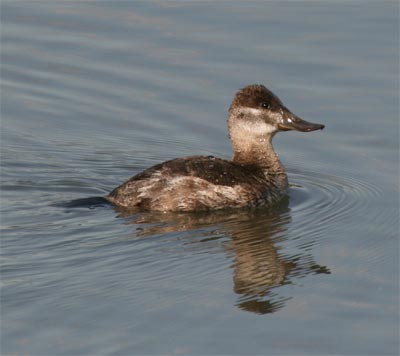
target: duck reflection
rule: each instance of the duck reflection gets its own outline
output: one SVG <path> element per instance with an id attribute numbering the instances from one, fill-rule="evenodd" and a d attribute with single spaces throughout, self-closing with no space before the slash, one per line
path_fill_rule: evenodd
<path id="1" fill-rule="evenodd" d="M 210 236 L 217 236 L 229 237 L 228 243 L 221 244 L 229 257 L 233 259 L 233 290 L 239 296 L 236 304 L 240 309 L 260 314 L 272 313 L 283 307 L 289 298 L 279 296 L 277 287 L 291 283 L 291 277 L 320 273 L 330 273 L 327 267 L 316 264 L 308 253 L 302 252 L 289 256 L 280 253 L 280 243 L 286 240 L 287 227 L 291 220 L 288 201 L 284 200 L 280 205 L 275 205 L 273 210 L 263 209 L 232 211 L 220 211 L 209 213 L 158 214 L 142 213 L 132 215 L 133 211 L 118 210 L 120 217 L 128 218 L 128 222 L 137 225 L 137 236 L 144 236 L 197 229 L 202 232 L 202 238 L 194 243 L 205 243 L 210 241 Z M 211 231 L 208 227 L 214 227 Z M 204 226 L 208 228 L 205 232 Z"/>

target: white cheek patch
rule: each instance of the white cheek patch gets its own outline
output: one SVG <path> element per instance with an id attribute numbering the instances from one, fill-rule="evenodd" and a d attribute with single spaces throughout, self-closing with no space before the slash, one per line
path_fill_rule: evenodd
<path id="1" fill-rule="evenodd" d="M 283 116 L 283 114 L 279 112 L 279 113 L 277 112 L 273 112 L 275 113 L 271 113 L 269 116 L 275 120 L 276 122 L 280 122 L 282 120 Z"/>
<path id="2" fill-rule="evenodd" d="M 258 120 L 246 121 L 239 121 L 237 125 L 241 127 L 239 128 L 250 133 L 260 135 L 264 135 L 273 133 L 277 131 L 276 127 L 263 121 L 263 119 Z M 246 107 L 241 109 L 241 113 L 246 115 L 250 115 L 256 118 L 258 117 L 262 118 L 265 114 L 265 109 L 262 109 Z M 275 119 L 278 123 L 282 118 L 282 114 L 278 113 L 270 113 L 269 116 Z"/>
<path id="3" fill-rule="evenodd" d="M 255 121 L 251 122 L 247 121 L 248 122 L 242 122 L 238 123 L 238 126 L 240 126 L 240 129 L 248 132 L 252 134 L 262 135 L 265 134 L 270 134 L 278 130 L 274 126 L 262 121 Z"/>
<path id="4" fill-rule="evenodd" d="M 244 114 L 250 114 L 255 116 L 259 116 L 263 115 L 263 110 L 261 109 L 247 107 L 245 108 L 244 108 L 240 111 Z"/>

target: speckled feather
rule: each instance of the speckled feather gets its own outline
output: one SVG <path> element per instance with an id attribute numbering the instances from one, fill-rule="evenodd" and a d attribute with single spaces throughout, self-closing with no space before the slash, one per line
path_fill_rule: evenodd
<path id="1" fill-rule="evenodd" d="M 245 165 L 209 156 L 195 156 L 191 157 L 174 159 L 154 166 L 133 177 L 115 189 L 107 196 L 108 200 L 117 205 L 129 208 L 137 207 L 144 210 L 167 211 L 192 211 L 263 205 L 271 203 L 282 196 L 282 184 L 275 184 L 273 180 L 267 180 L 266 172 L 255 165 Z"/>

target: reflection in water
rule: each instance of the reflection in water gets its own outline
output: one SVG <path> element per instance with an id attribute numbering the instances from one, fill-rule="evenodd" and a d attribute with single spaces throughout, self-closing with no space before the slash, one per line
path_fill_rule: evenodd
<path id="1" fill-rule="evenodd" d="M 239 224 L 233 223 L 229 225 L 227 229 L 232 239 L 231 245 L 235 255 L 234 260 L 234 291 L 241 296 L 237 304 L 241 309 L 261 314 L 271 313 L 281 308 L 287 299 L 281 297 L 272 291 L 274 287 L 290 283 L 289 277 L 295 275 L 304 275 L 310 273 L 330 273 L 327 268 L 315 264 L 309 255 L 281 256 L 278 252 L 279 248 L 278 243 L 286 237 L 286 227 L 291 219 L 286 201 L 277 209 L 269 211 L 267 216 L 265 211 L 258 211 L 252 216 L 242 220 Z"/>
<path id="2" fill-rule="evenodd" d="M 292 256 L 283 256 L 278 253 L 279 248 L 278 243 L 283 241 L 286 237 L 286 227 L 291 220 L 287 199 L 279 205 L 275 205 L 273 209 L 262 209 L 231 211 L 221 211 L 206 213 L 161 214 L 145 213 L 137 213 L 116 208 L 120 217 L 128 218 L 129 223 L 138 225 L 136 235 L 142 237 L 173 232 L 193 230 L 213 226 L 213 231 L 202 232 L 204 238 L 195 243 L 205 243 L 211 240 L 208 235 L 230 237 L 229 243 L 223 245 L 228 256 L 233 259 L 233 291 L 239 295 L 237 306 L 242 309 L 260 314 L 272 313 L 283 307 L 287 298 L 279 296 L 274 288 L 290 283 L 290 277 L 321 273 L 330 274 L 329 269 L 324 266 L 317 265 L 308 253 L 297 254 Z"/>

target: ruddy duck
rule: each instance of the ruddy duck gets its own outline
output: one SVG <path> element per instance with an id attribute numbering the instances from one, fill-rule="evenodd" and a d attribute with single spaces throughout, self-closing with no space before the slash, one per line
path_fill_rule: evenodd
<path id="1" fill-rule="evenodd" d="M 279 131 L 295 130 L 306 132 L 323 129 L 324 125 L 307 122 L 292 113 L 283 104 L 280 99 L 264 86 L 255 84 L 245 87 L 237 92 L 229 109 L 228 127 L 234 153 L 232 161 L 208 156 L 196 156 L 174 159 L 154 166 L 134 176 L 111 192 L 106 199 L 115 205 L 126 208 L 136 208 L 152 211 L 197 211 L 269 205 L 279 200 L 287 194 L 288 182 L 285 170 L 272 146 L 272 138 Z"/>

